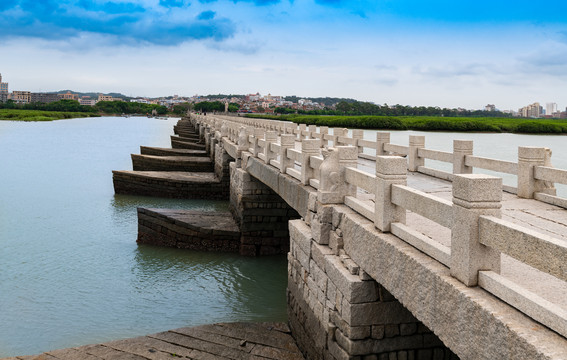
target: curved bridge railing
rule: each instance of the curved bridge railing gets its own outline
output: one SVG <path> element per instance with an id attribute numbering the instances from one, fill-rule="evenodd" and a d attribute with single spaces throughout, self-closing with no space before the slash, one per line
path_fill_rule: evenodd
<path id="1" fill-rule="evenodd" d="M 330 134 L 330 128 L 273 120 L 191 114 L 191 120 L 201 131 L 217 138 L 231 157 L 241 162 L 252 156 L 307 185 L 317 189 L 317 200 L 323 204 L 344 204 L 375 223 L 375 227 L 384 232 L 390 232 L 448 267 L 452 276 L 468 286 L 479 286 L 563 336 L 567 338 L 567 313 L 564 308 L 554 304 L 500 275 L 501 254 L 505 254 L 565 282 L 567 278 L 567 242 L 501 219 L 502 190 L 513 193 L 522 198 L 531 198 L 567 208 L 567 199 L 557 196 L 553 183 L 567 184 L 567 170 L 550 167 L 550 150 L 546 148 L 519 147 L 518 163 L 474 156 L 472 141 L 454 140 L 453 152 L 444 152 L 425 148 L 425 136 L 410 136 L 409 146 L 391 144 L 389 132 L 377 132 L 376 141 L 363 140 L 363 130 L 352 130 L 350 137 L 346 128 L 334 128 Z M 421 173 L 451 181 L 453 197 L 450 201 L 407 186 L 407 171 Z M 445 228 L 451 234 L 449 243 L 439 242 L 420 232 L 407 218 L 408 211 L 422 216 Z M 516 187 L 503 187 L 501 178 L 482 174 L 472 174 L 473 167 L 516 175 L 518 180 Z M 453 172 L 449 173 L 425 166 L 425 158 L 452 164 Z M 359 159 L 375 161 L 375 172 L 371 173 L 359 168 Z M 375 155 L 366 153 L 369 148 Z"/>

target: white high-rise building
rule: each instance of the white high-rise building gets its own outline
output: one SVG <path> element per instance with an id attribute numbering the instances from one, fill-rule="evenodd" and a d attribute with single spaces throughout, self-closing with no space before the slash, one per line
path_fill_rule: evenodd
<path id="1" fill-rule="evenodd" d="M 2 77 L 0 73 L 0 94 L 3 94 L 7 95 L 9 93 L 8 88 L 8 83 L 3 83 L 2 81 Z"/>
<path id="2" fill-rule="evenodd" d="M 546 103 L 546 109 L 545 114 L 549 116 L 550 116 L 552 115 L 558 111 L 557 104 L 558 103 Z"/>

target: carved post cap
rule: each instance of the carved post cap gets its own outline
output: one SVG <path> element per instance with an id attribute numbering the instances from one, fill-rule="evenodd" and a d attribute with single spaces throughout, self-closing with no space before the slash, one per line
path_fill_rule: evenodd
<path id="1" fill-rule="evenodd" d="M 418 147 L 421 146 L 425 146 L 425 136 L 417 135 L 410 135 L 409 138 L 409 145 Z"/>
<path id="2" fill-rule="evenodd" d="M 398 156 L 376 156 L 376 175 L 405 175 L 407 172 L 407 163 L 406 159 Z"/>
<path id="3" fill-rule="evenodd" d="M 264 135 L 264 139 L 267 140 L 273 141 L 277 140 L 277 135 L 275 131 L 266 131 Z"/>
<path id="4" fill-rule="evenodd" d="M 454 152 L 458 151 L 461 152 L 470 152 L 472 155 L 473 147 L 473 141 L 471 140 L 453 140 L 453 148 Z"/>
<path id="5" fill-rule="evenodd" d="M 322 134 L 328 134 L 328 130 L 329 130 L 328 126 L 320 126 L 319 131 Z"/>
<path id="6" fill-rule="evenodd" d="M 390 141 L 390 133 L 388 132 L 377 132 L 376 135 L 376 141 L 379 142 L 389 143 Z"/>
<path id="7" fill-rule="evenodd" d="M 337 146 L 339 161 L 353 161 L 351 160 L 357 161 L 358 159 L 358 152 L 357 147 L 353 146 Z"/>
<path id="8" fill-rule="evenodd" d="M 295 135 L 289 134 L 282 134 L 280 138 L 280 142 L 282 146 L 294 146 L 295 142 Z"/>
<path id="9" fill-rule="evenodd" d="M 453 178 L 453 196 L 454 200 L 460 200 L 459 205 L 467 207 L 465 203 L 485 203 L 486 207 L 493 207 L 488 204 L 498 202 L 498 209 L 500 206 L 500 202 L 502 199 L 502 178 L 483 174 L 455 174 Z"/>
<path id="10" fill-rule="evenodd" d="M 518 147 L 518 157 L 519 161 L 532 162 L 540 162 L 544 161 L 545 157 L 546 148 L 542 147 L 531 147 L 525 146 L 527 147 Z"/>
<path id="11" fill-rule="evenodd" d="M 310 152 L 308 153 L 318 152 L 320 148 L 320 140 L 318 139 L 306 139 L 301 142 L 301 151 L 304 152 Z"/>

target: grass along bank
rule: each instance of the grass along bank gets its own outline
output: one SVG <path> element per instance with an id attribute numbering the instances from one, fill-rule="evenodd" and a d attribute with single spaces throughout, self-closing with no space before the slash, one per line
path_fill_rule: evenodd
<path id="1" fill-rule="evenodd" d="M 512 118 L 476 117 L 447 117 L 425 116 L 332 116 L 310 115 L 262 115 L 246 114 L 247 117 L 263 118 L 301 123 L 309 125 L 366 129 L 437 131 L 466 132 L 499 132 L 545 134 L 567 134 L 567 119 L 534 119 Z"/>
<path id="2" fill-rule="evenodd" d="M 80 118 L 91 117 L 97 117 L 101 115 L 91 113 L 81 112 L 71 112 L 53 111 L 31 110 L 9 109 L 0 109 L 0 120 L 23 121 L 50 121 L 64 119 Z"/>

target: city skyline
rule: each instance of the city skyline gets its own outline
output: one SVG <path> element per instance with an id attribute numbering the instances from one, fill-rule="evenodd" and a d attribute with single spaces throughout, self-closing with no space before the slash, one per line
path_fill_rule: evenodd
<path id="1" fill-rule="evenodd" d="M 563 17 L 567 4 L 559 1 L 545 1 L 537 6 L 548 11 L 540 11 L 527 1 L 477 2 L 473 4 L 453 4 L 446 1 L 419 2 L 415 1 L 350 1 L 206 0 L 195 1 L 175 0 L 116 1 L 75 0 L 34 2 L 18 0 L 0 5 L 0 22 L 4 30 L 0 36 L 0 45 L 3 50 L 2 72 L 11 89 L 43 92 L 70 89 L 77 91 L 119 92 L 129 96 L 155 97 L 173 94 L 243 94 L 255 92 L 306 97 L 343 97 L 379 103 L 456 108 L 481 109 L 487 104 L 495 104 L 501 110 L 516 110 L 535 101 L 564 104 L 567 78 L 567 20 Z"/>

